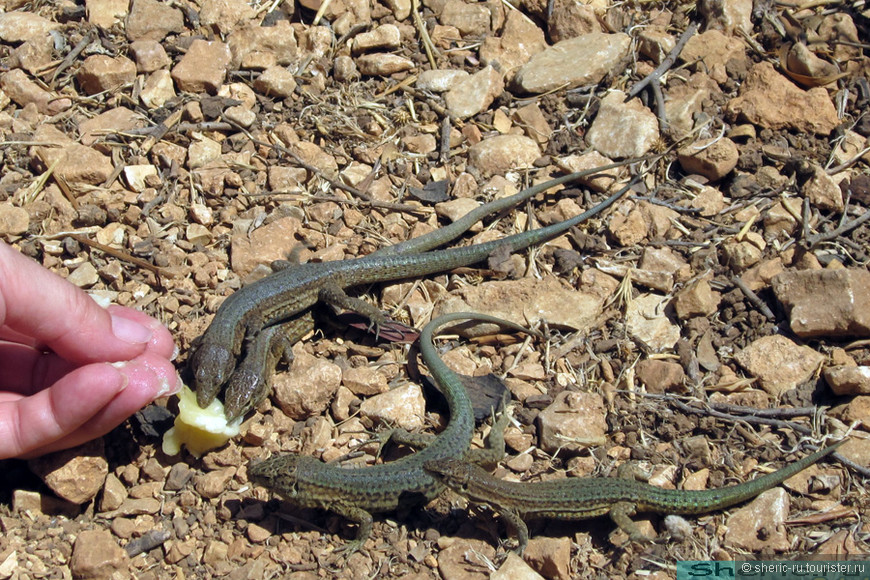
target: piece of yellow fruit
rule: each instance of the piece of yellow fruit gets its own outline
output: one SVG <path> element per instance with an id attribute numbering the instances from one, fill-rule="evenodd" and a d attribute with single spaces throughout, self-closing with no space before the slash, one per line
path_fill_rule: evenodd
<path id="1" fill-rule="evenodd" d="M 200 408 L 196 402 L 196 395 L 185 385 L 178 394 L 179 400 L 179 413 L 175 420 L 174 426 L 167 431 L 164 435 L 162 446 L 163 452 L 169 455 L 177 455 L 180 451 L 183 444 L 193 455 L 198 458 L 207 451 L 220 447 L 238 434 L 243 419 L 239 418 L 231 423 L 227 422 L 222 402 L 217 399 L 205 409 Z"/>

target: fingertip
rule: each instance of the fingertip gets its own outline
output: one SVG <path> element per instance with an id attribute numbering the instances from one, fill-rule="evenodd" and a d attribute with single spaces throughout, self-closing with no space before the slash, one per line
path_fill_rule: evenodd
<path id="1" fill-rule="evenodd" d="M 113 324 L 115 319 L 127 321 L 145 328 L 149 334 L 149 338 L 142 342 L 147 342 L 146 351 L 156 354 L 166 359 L 173 359 L 177 352 L 177 347 L 168 329 L 159 321 L 143 312 L 127 307 L 116 305 L 111 305 L 107 309 L 113 320 Z"/>
<path id="2" fill-rule="evenodd" d="M 165 358 L 153 353 L 146 353 L 131 361 L 120 362 L 111 364 L 126 378 L 125 392 L 122 396 L 126 400 L 119 403 L 131 414 L 158 398 L 174 394 L 180 390 L 182 383 L 172 363 Z M 126 392 L 131 392 L 128 396 Z"/>

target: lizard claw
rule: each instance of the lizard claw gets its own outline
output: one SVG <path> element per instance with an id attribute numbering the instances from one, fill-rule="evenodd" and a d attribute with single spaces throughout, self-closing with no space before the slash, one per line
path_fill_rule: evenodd
<path id="1" fill-rule="evenodd" d="M 362 550 L 364 542 L 364 540 L 356 539 L 345 543 L 345 544 L 336 548 L 333 552 L 334 555 L 344 556 L 346 560 L 348 558 L 355 553 Z"/>
<path id="2" fill-rule="evenodd" d="M 396 429 L 387 429 L 389 430 L 378 432 L 374 432 L 366 430 L 358 431 L 351 431 L 345 433 L 364 433 L 370 436 L 368 439 L 355 443 L 350 447 L 350 451 L 354 452 L 373 443 L 378 443 L 378 448 L 375 454 L 376 458 L 380 458 L 381 453 L 387 444 L 391 441 L 393 433 Z"/>
<path id="3" fill-rule="evenodd" d="M 349 326 L 363 330 L 368 333 L 374 334 L 376 340 L 384 340 L 389 342 L 404 343 L 412 343 L 417 340 L 419 334 L 418 330 L 402 323 L 385 317 L 381 320 L 366 319 L 357 313 L 349 312 L 345 312 L 337 318 Z"/>
<path id="4" fill-rule="evenodd" d="M 638 530 L 638 531 L 631 533 L 629 536 L 630 541 L 632 542 L 644 544 L 647 543 L 657 543 L 657 538 L 649 536 L 643 533 Z"/>

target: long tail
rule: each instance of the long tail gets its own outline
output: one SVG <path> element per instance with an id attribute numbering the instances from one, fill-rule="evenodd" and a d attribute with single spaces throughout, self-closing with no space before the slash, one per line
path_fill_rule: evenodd
<path id="1" fill-rule="evenodd" d="M 815 452 L 777 471 L 738 485 L 696 492 L 703 495 L 703 501 L 699 502 L 701 495 L 691 494 L 695 501 L 685 503 L 685 511 L 681 509 L 671 512 L 684 514 L 701 513 L 723 509 L 750 499 L 779 484 L 837 450 L 847 440 L 845 439 L 832 445 Z M 698 506 L 704 506 L 700 512 Z"/>

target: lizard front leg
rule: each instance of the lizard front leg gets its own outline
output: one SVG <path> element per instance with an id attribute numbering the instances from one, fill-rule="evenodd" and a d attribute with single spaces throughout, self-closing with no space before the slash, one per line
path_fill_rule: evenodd
<path id="1" fill-rule="evenodd" d="M 265 328 L 248 342 L 243 358 L 228 381 L 224 396 L 225 414 L 229 422 L 243 416 L 266 398 L 271 393 L 271 378 L 279 358 L 283 358 L 288 365 L 292 364 L 293 355 L 291 346 L 315 327 L 312 312 L 308 311 L 292 320 Z"/>
<path id="2" fill-rule="evenodd" d="M 324 506 L 329 510 L 338 514 L 353 522 L 358 524 L 358 528 L 356 536 L 353 540 L 336 549 L 335 553 L 348 556 L 360 550 L 371 534 L 373 523 L 372 515 L 367 511 L 361 508 L 340 503 Z"/>
<path id="3" fill-rule="evenodd" d="M 529 539 L 529 532 L 526 524 L 519 514 L 510 509 L 505 509 L 501 510 L 493 509 L 516 530 L 518 541 L 517 547 L 513 550 L 517 555 L 522 556 L 527 546 Z"/>

